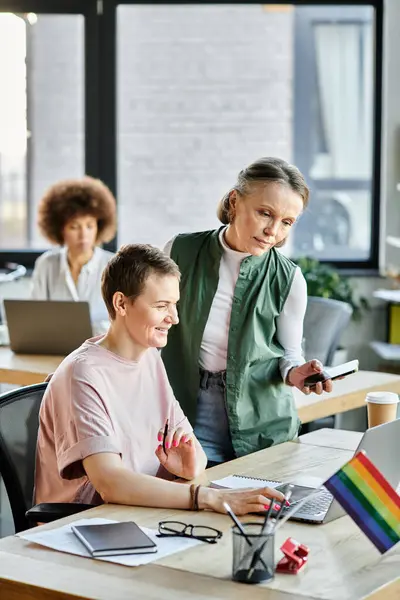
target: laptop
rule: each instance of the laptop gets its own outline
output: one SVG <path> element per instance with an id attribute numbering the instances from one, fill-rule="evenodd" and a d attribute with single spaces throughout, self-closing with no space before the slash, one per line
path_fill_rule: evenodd
<path id="1" fill-rule="evenodd" d="M 370 459 L 395 490 L 399 487 L 400 479 L 400 419 L 393 421 L 367 430 L 363 436 L 356 451 L 364 450 Z M 300 508 L 290 519 L 303 522 L 318 524 L 326 523 L 345 515 L 345 512 L 329 491 L 324 488 Z M 292 506 L 322 484 L 323 480 L 317 481 L 315 477 L 307 479 L 304 475 L 301 479 L 294 481 L 294 487 L 291 499 Z M 286 484 L 275 487 L 281 491 Z"/>
<path id="2" fill-rule="evenodd" d="M 93 336 L 89 306 L 89 302 L 5 299 L 3 303 L 8 329 L 11 349 L 16 353 L 27 354 L 61 355 L 65 356 L 77 348 L 87 339 Z"/>

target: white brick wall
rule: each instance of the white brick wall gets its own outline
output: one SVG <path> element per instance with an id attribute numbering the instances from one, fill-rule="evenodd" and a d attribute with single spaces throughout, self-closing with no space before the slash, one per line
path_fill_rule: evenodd
<path id="1" fill-rule="evenodd" d="M 209 228 L 216 225 L 215 208 L 219 199 L 234 182 L 237 172 L 246 164 L 263 155 L 276 155 L 291 159 L 292 108 L 292 12 L 266 12 L 261 5 L 161 6 L 137 6 L 123 5 L 118 8 L 118 157 L 119 243 L 137 241 L 161 244 L 178 232 Z"/>

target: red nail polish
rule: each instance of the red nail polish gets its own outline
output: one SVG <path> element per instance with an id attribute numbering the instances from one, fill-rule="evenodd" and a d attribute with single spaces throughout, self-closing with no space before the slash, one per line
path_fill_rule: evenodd
<path id="1" fill-rule="evenodd" d="M 285 504 L 286 506 L 290 506 L 290 502 L 287 500 L 285 500 Z"/>
<path id="2" fill-rule="evenodd" d="M 264 505 L 264 509 L 267 510 L 269 507 L 269 505 Z"/>
<path id="3" fill-rule="evenodd" d="M 166 442 L 165 445 L 166 449 L 170 449 L 171 446 L 169 442 Z"/>
<path id="4" fill-rule="evenodd" d="M 157 438 L 161 443 L 162 439 L 162 434 L 160 433 L 159 432 Z"/>
<path id="5" fill-rule="evenodd" d="M 275 502 L 273 507 L 274 509 L 275 510 L 277 511 L 280 510 L 280 505 L 276 503 Z"/>
<path id="6" fill-rule="evenodd" d="M 173 446 L 176 447 L 178 446 L 178 441 L 174 440 L 173 442 Z"/>

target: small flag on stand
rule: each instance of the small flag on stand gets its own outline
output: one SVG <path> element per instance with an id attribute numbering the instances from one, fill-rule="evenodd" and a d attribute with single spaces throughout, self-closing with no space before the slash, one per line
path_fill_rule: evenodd
<path id="1" fill-rule="evenodd" d="M 368 458 L 364 452 L 360 451 L 338 471 L 323 484 L 329 490 L 343 508 L 375 546 L 383 554 L 400 541 L 400 497 L 380 472 Z"/>

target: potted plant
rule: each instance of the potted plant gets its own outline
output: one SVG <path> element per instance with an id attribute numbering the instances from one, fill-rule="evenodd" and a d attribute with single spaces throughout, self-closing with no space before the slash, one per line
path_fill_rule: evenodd
<path id="1" fill-rule="evenodd" d="M 303 257 L 295 261 L 301 269 L 306 281 L 308 296 L 313 296 L 327 298 L 348 303 L 353 309 L 353 313 L 352 317 L 354 321 L 360 320 L 364 312 L 369 309 L 369 305 L 368 300 L 364 297 L 355 297 L 354 285 L 349 278 L 340 274 L 333 266 L 308 257 Z M 336 350 L 332 363 L 332 366 L 346 362 L 348 352 L 346 348 L 340 347 Z"/>
<path id="2" fill-rule="evenodd" d="M 360 320 L 364 311 L 369 310 L 369 305 L 368 300 L 364 297 L 355 298 L 354 287 L 349 278 L 340 274 L 333 266 L 308 257 L 302 257 L 295 261 L 300 268 L 306 280 L 308 296 L 313 296 L 333 299 L 349 303 L 353 309 L 353 320 Z"/>

